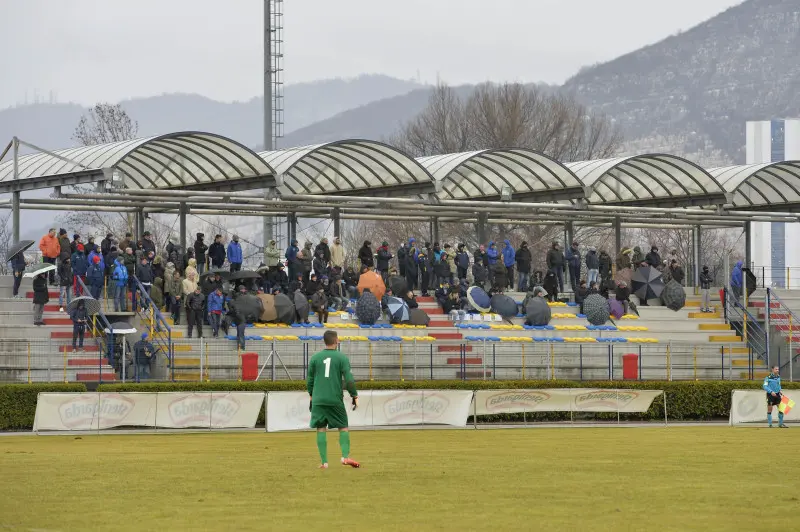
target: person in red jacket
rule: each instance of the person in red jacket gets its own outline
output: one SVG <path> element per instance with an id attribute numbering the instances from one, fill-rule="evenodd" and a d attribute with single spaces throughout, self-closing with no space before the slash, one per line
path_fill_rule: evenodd
<path id="1" fill-rule="evenodd" d="M 48 234 L 43 236 L 40 240 L 39 244 L 39 248 L 42 252 L 43 262 L 55 265 L 61 251 L 61 247 L 58 239 L 56 236 L 56 228 L 50 228 Z M 49 271 L 49 283 L 52 285 L 56 284 L 55 281 L 55 270 Z"/>

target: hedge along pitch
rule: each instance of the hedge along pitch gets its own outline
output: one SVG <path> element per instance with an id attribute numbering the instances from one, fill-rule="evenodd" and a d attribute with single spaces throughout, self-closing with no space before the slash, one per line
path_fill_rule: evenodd
<path id="1" fill-rule="evenodd" d="M 366 381 L 357 383 L 358 388 L 364 390 L 405 389 L 441 389 L 460 390 L 499 389 L 585 388 L 664 390 L 667 395 L 668 419 L 673 421 L 726 419 L 729 414 L 732 391 L 738 389 L 761 389 L 761 381 L 614 381 L 580 382 L 559 380 L 501 381 L 437 381 Z M 32 428 L 35 414 L 36 399 L 38 392 L 83 392 L 87 390 L 83 384 L 16 385 L 0 385 L 0 430 L 23 430 Z M 176 392 L 211 391 L 306 391 L 305 381 L 264 381 L 258 382 L 160 383 L 101 384 L 97 390 L 103 392 Z M 647 412 L 640 414 L 623 414 L 620 419 L 664 421 L 663 397 L 658 397 Z M 524 417 L 529 421 L 561 421 L 570 419 L 570 412 L 529 413 Z M 480 416 L 479 423 L 523 421 L 523 414 Z M 616 413 L 592 415 L 592 419 L 616 419 Z M 800 390 L 800 383 L 784 383 L 785 390 Z M 264 427 L 264 412 L 262 407 L 257 424 Z M 590 419 L 583 413 L 581 420 Z"/>
<path id="2" fill-rule="evenodd" d="M 35 415 L 37 397 L 40 392 L 78 393 L 87 391 L 85 384 L 9 384 L 0 386 L 0 430 L 28 430 L 32 428 Z"/>

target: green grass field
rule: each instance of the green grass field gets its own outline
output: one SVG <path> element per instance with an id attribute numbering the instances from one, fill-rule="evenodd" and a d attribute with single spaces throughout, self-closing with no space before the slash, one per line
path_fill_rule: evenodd
<path id="1" fill-rule="evenodd" d="M 258 434 L 104 435 L 21 437 L 0 437 L 0 529 L 73 530 L 417 530 L 793 530 L 800 513 L 800 466 L 794 457 L 797 435 L 794 430 L 715 427 L 482 430 L 354 431 L 352 455 L 364 465 L 358 470 L 338 466 L 338 435 L 329 433 L 330 470 L 317 470 L 318 458 L 313 433 Z"/>

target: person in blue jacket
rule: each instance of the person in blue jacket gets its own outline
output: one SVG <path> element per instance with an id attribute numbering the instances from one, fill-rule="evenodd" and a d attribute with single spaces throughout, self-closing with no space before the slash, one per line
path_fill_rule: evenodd
<path id="1" fill-rule="evenodd" d="M 115 312 L 123 312 L 127 310 L 126 297 L 126 289 L 128 282 L 128 271 L 121 258 L 117 258 L 114 262 L 114 269 L 112 274 L 112 278 L 114 281 L 114 306 Z"/>
<path id="2" fill-rule="evenodd" d="M 503 263 L 507 271 L 507 284 L 508 288 L 514 288 L 514 267 L 516 263 L 516 254 L 515 250 L 507 238 L 504 242 L 504 246 L 502 250 Z"/>
<path id="3" fill-rule="evenodd" d="M 737 299 L 741 298 L 742 294 L 743 280 L 743 270 L 742 272 L 743 265 L 743 261 L 737 261 L 731 273 L 731 277 L 730 284 L 733 292 L 736 298 Z"/>
<path id="4" fill-rule="evenodd" d="M 86 277 L 89 264 L 88 260 L 84 252 L 84 246 L 79 243 L 76 246 L 76 251 L 72 254 L 71 259 L 74 280 L 73 281 L 74 295 L 77 296 L 81 295 L 81 289 L 77 279 L 80 277 L 82 281 L 86 282 Z"/>
<path id="5" fill-rule="evenodd" d="M 297 274 L 301 273 L 298 268 L 298 264 L 297 255 L 300 250 L 296 239 L 293 239 L 287 248 L 284 256 L 287 261 L 288 273 L 287 275 L 290 280 L 296 279 Z"/>
<path id="6" fill-rule="evenodd" d="M 772 412 L 773 406 L 780 405 L 782 400 L 780 369 L 776 364 L 772 369 L 771 373 L 765 377 L 762 387 L 767 392 L 767 415 L 769 427 L 772 428 L 773 424 Z M 779 410 L 778 414 L 779 422 L 779 428 L 788 428 L 784 423 L 784 413 Z"/>
<path id="7" fill-rule="evenodd" d="M 223 311 L 224 298 L 221 287 L 218 287 L 208 295 L 207 302 L 207 308 L 209 315 L 209 320 L 212 330 L 212 334 L 214 338 L 218 337 L 219 330 Z"/>
<path id="8" fill-rule="evenodd" d="M 239 243 L 239 236 L 234 234 L 231 241 L 228 245 L 227 250 L 227 256 L 230 266 L 230 272 L 240 271 L 242 266 L 243 258 L 241 245 Z"/>
<path id="9" fill-rule="evenodd" d="M 92 260 L 87 270 L 87 278 L 89 285 L 88 287 L 93 298 L 99 300 L 101 297 L 105 275 L 101 257 L 95 255 Z"/>
<path id="10" fill-rule="evenodd" d="M 99 265 L 101 269 L 105 272 L 106 266 L 103 256 L 101 252 L 101 247 L 98 245 L 91 249 L 87 257 L 89 264 L 95 263 L 94 258 L 99 257 L 100 258 Z"/>

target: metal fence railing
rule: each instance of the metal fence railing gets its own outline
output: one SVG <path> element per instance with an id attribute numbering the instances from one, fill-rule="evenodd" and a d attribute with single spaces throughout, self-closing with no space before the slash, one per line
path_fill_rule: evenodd
<path id="1" fill-rule="evenodd" d="M 151 297 L 137 277 L 133 276 L 133 281 L 135 284 L 139 301 L 136 305 L 136 312 L 140 319 L 142 324 L 148 328 L 149 338 L 154 347 L 164 355 L 168 364 L 171 369 L 170 374 L 170 380 L 174 380 L 173 347 L 172 329 Z M 136 376 L 137 382 L 139 379 L 139 375 L 137 371 Z"/>
<path id="2" fill-rule="evenodd" d="M 764 364 L 751 349 L 743 348 L 741 343 L 720 345 L 697 345 L 675 342 L 659 344 L 635 343 L 496 341 L 485 339 L 472 341 L 366 341 L 344 340 L 340 348 L 349 357 L 356 380 L 466 380 L 545 379 L 586 380 L 739 380 L 753 378 L 755 371 L 764 369 Z M 200 382 L 250 380 L 300 380 L 306 377 L 309 358 L 324 347 L 321 340 L 299 340 L 247 341 L 245 350 L 238 350 L 234 340 L 201 338 L 197 339 L 175 339 L 173 360 L 159 353 L 150 363 L 150 380 Z M 121 365 L 110 366 L 104 352 L 81 353 L 72 351 L 70 339 L 2 339 L 0 343 L 0 382 L 27 382 L 122 381 L 123 373 Z M 136 368 L 130 356 L 125 371 L 125 380 L 136 381 Z"/>
<path id="3" fill-rule="evenodd" d="M 724 288 L 725 310 L 725 316 L 728 323 L 756 354 L 759 359 L 768 360 L 769 356 L 769 336 L 757 317 L 750 312 L 747 307 L 748 302 L 746 296 L 738 300 L 733 293 Z"/>
<path id="4" fill-rule="evenodd" d="M 798 289 L 800 289 L 800 266 L 796 266 L 777 268 L 766 266 L 760 266 L 754 265 L 751 269 L 756 278 L 758 288 Z"/>

